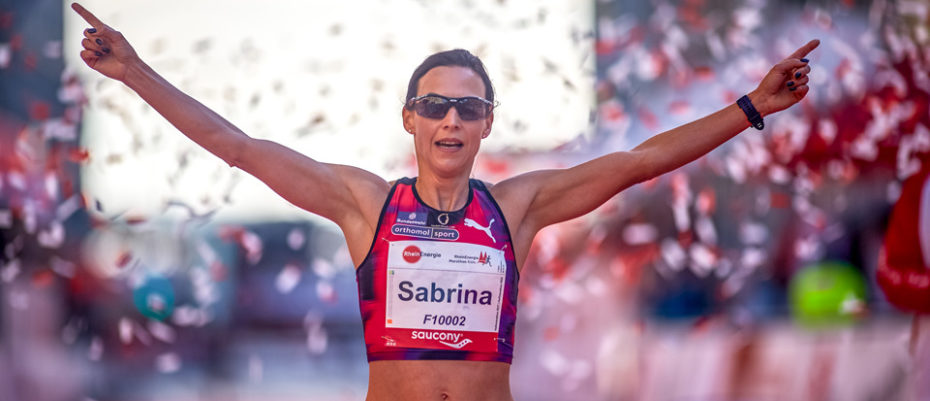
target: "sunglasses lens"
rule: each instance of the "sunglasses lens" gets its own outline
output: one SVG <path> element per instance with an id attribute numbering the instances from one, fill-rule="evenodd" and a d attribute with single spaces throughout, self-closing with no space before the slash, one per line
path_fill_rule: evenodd
<path id="1" fill-rule="evenodd" d="M 456 104 L 456 109 L 460 117 L 464 120 L 478 120 L 486 117 L 488 109 L 488 107 L 486 103 L 476 98 L 465 98 L 459 100 Z"/>
<path id="2" fill-rule="evenodd" d="M 415 105 L 415 111 L 420 115 L 427 118 L 436 119 L 442 119 L 452 105 L 451 101 L 435 96 L 428 96 L 419 100 Z"/>

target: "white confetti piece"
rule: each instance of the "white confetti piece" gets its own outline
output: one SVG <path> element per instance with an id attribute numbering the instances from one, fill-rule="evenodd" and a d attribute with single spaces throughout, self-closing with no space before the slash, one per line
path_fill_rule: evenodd
<path id="1" fill-rule="evenodd" d="M 64 241 L 65 237 L 65 231 L 63 225 L 57 220 L 51 222 L 50 227 L 46 230 L 42 230 L 38 233 L 37 240 L 40 245 L 46 248 L 59 248 Z"/>
<path id="2" fill-rule="evenodd" d="M 301 227 L 294 227 L 289 233 L 287 237 L 287 242 L 290 249 L 294 250 L 298 250 L 304 245 L 306 241 L 306 237 Z"/>
<path id="3" fill-rule="evenodd" d="M 60 59 L 62 55 L 62 42 L 59 40 L 52 40 L 45 43 L 43 47 L 43 52 L 44 56 L 50 59 Z"/>
<path id="4" fill-rule="evenodd" d="M 8 295 L 8 300 L 10 305 L 13 309 L 22 311 L 28 309 L 29 305 L 29 298 L 28 293 L 18 290 L 13 290 Z"/>
<path id="5" fill-rule="evenodd" d="M 706 277 L 716 266 L 717 262 L 717 258 L 710 248 L 705 245 L 697 242 L 690 247 L 690 257 L 693 263 L 689 264 L 692 272 L 699 277 Z"/>
<path id="6" fill-rule="evenodd" d="M 307 348 L 311 354 L 318 355 L 326 351 L 328 337 L 322 325 L 312 325 L 307 331 Z"/>
<path id="7" fill-rule="evenodd" d="M 886 199 L 889 204 L 893 204 L 897 202 L 901 195 L 902 189 L 900 182 L 896 181 L 892 181 L 888 183 L 885 191 L 886 193 Z"/>
<path id="8" fill-rule="evenodd" d="M 677 240 L 667 238 L 661 242 L 661 255 L 666 264 L 674 271 L 680 271 L 684 266 L 687 259 L 687 255 Z"/>
<path id="9" fill-rule="evenodd" d="M 319 280 L 316 285 L 316 291 L 318 296 L 321 301 L 333 303 L 336 299 L 336 294 L 335 289 L 331 283 L 327 280 Z"/>
<path id="10" fill-rule="evenodd" d="M 276 277 L 275 284 L 276 289 L 281 293 L 286 294 L 291 292 L 298 284 L 301 278 L 301 269 L 295 265 L 289 264 L 282 268 Z"/>
<path id="11" fill-rule="evenodd" d="M 98 337 L 94 336 L 91 342 L 90 346 L 88 350 L 88 359 L 95 361 L 99 361 L 103 355 L 104 349 L 103 341 Z"/>
<path id="12" fill-rule="evenodd" d="M 149 320 L 147 324 L 149 332 L 157 339 L 165 343 L 174 343 L 176 339 L 176 334 L 174 329 L 170 326 L 162 322 L 155 320 Z"/>
<path id="13" fill-rule="evenodd" d="M 591 295 L 596 296 L 603 296 L 607 294 L 609 290 L 609 288 L 603 279 L 602 279 L 591 274 L 585 282 L 585 288 Z"/>
<path id="14" fill-rule="evenodd" d="M 13 221 L 12 220 L 12 212 L 9 210 L 0 210 L 0 229 L 11 229 Z"/>
<path id="15" fill-rule="evenodd" d="M 810 235 L 797 239 L 794 248 L 796 257 L 802 260 L 806 261 L 819 259 L 819 258 L 823 251 L 822 247 L 815 235 Z"/>
<path id="16" fill-rule="evenodd" d="M 71 217 L 76 211 L 81 209 L 82 197 L 79 195 L 74 195 L 69 198 L 60 204 L 56 210 L 56 216 L 57 220 L 64 221 Z"/>
<path id="17" fill-rule="evenodd" d="M 576 304 L 586 297 L 585 291 L 576 283 L 569 281 L 564 281 L 555 287 L 555 295 L 564 302 L 570 304 Z"/>
<path id="18" fill-rule="evenodd" d="M 120 341 L 124 344 L 128 344 L 132 341 L 133 335 L 133 324 L 129 319 L 124 317 L 119 320 L 118 325 L 118 330 Z"/>
<path id="19" fill-rule="evenodd" d="M 654 225 L 645 223 L 633 223 L 626 226 L 623 231 L 623 238 L 625 242 L 631 245 L 641 245 L 655 242 L 658 237 L 658 230 Z"/>
<path id="20" fill-rule="evenodd" d="M 156 356 L 155 365 L 157 370 L 162 373 L 171 373 L 176 372 L 181 369 L 182 363 L 180 356 L 172 352 L 160 354 L 157 358 Z"/>
<path id="21" fill-rule="evenodd" d="M 204 241 L 198 241 L 196 248 L 199 255 L 202 259 L 206 265 L 210 265 L 218 261 L 219 257 L 214 249 Z"/>
<path id="22" fill-rule="evenodd" d="M 705 215 L 706 216 L 699 216 L 695 222 L 695 231 L 699 238 L 705 243 L 713 245 L 717 243 L 717 238 L 716 229 L 711 218 Z"/>
<path id="23" fill-rule="evenodd" d="M 261 382 L 263 378 L 263 362 L 261 358 L 257 355 L 250 355 L 248 368 L 249 372 L 249 377 L 251 382 L 256 383 Z"/>
<path id="24" fill-rule="evenodd" d="M 260 237 L 251 231 L 244 230 L 241 237 L 241 244 L 246 251 L 246 258 L 249 263 L 254 265 L 261 259 L 262 255 L 263 243 Z"/>
<path id="25" fill-rule="evenodd" d="M 206 310 L 199 308 L 184 305 L 176 308 L 175 309 L 172 318 L 173 323 L 182 327 L 187 326 L 202 327 L 211 321 L 212 317 Z"/>
<path id="26" fill-rule="evenodd" d="M 311 267 L 315 274 L 321 278 L 326 279 L 331 278 L 336 274 L 336 270 L 332 264 L 328 260 L 320 258 L 315 258 L 312 262 Z"/>
<path id="27" fill-rule="evenodd" d="M 68 345 L 73 345 L 76 341 L 80 333 L 87 328 L 87 322 L 85 319 L 81 318 L 72 317 L 62 329 L 61 338 L 62 338 L 62 342 Z"/>
<path id="28" fill-rule="evenodd" d="M 568 360 L 555 350 L 546 347 L 540 354 L 540 364 L 550 375 L 557 377 L 561 377 L 568 373 L 570 368 Z"/>
<path id="29" fill-rule="evenodd" d="M 42 135 L 47 139 L 58 139 L 64 141 L 75 141 L 77 138 L 77 125 L 59 118 L 49 120 L 42 125 Z"/>
<path id="30" fill-rule="evenodd" d="M 0 278 L 2 278 L 3 282 L 10 283 L 17 277 L 21 270 L 21 263 L 19 259 L 14 259 L 6 263 L 0 271 Z"/>
<path id="31" fill-rule="evenodd" d="M 0 46 L 0 69 L 4 69 L 9 66 L 12 55 L 11 47 L 9 43 L 2 43 Z"/>
<path id="32" fill-rule="evenodd" d="M 758 222 L 748 221 L 743 221 L 740 225 L 740 237 L 743 243 L 749 245 L 758 245 L 763 243 L 768 240 L 769 234 L 769 230 L 767 226 Z"/>
<path id="33" fill-rule="evenodd" d="M 68 260 L 62 259 L 56 256 L 52 256 L 50 259 L 50 265 L 52 270 L 62 276 L 68 278 L 73 278 L 76 270 L 77 269 L 77 265 Z"/>

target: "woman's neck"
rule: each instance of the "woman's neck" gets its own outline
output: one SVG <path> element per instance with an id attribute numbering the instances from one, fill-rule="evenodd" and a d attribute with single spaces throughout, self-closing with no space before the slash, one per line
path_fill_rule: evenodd
<path id="1" fill-rule="evenodd" d="M 444 211 L 453 211 L 461 209 L 468 202 L 469 192 L 468 175 L 464 175 L 457 177 L 440 177 L 428 174 L 418 176 L 415 184 L 417 192 L 421 200 L 431 207 Z"/>

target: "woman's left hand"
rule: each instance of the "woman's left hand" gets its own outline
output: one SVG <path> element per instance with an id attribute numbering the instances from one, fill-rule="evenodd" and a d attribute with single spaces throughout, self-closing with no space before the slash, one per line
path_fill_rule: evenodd
<path id="1" fill-rule="evenodd" d="M 804 57 L 821 43 L 815 39 L 801 47 L 788 57 L 778 63 L 768 72 L 759 85 L 749 96 L 754 106 L 763 116 L 775 113 L 789 107 L 803 99 L 809 91 L 808 82 L 811 69 L 808 60 Z"/>

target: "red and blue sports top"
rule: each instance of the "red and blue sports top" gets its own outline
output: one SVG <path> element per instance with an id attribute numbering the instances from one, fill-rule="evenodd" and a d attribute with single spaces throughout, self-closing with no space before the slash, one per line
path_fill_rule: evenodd
<path id="1" fill-rule="evenodd" d="M 469 180 L 469 197 L 463 209 L 448 212 L 433 209 L 421 200 L 415 189 L 416 178 L 402 178 L 393 185 L 382 210 L 372 247 L 356 272 L 368 360 L 466 360 L 511 362 L 513 354 L 518 275 L 510 233 L 500 209 L 483 183 L 477 180 Z"/>

